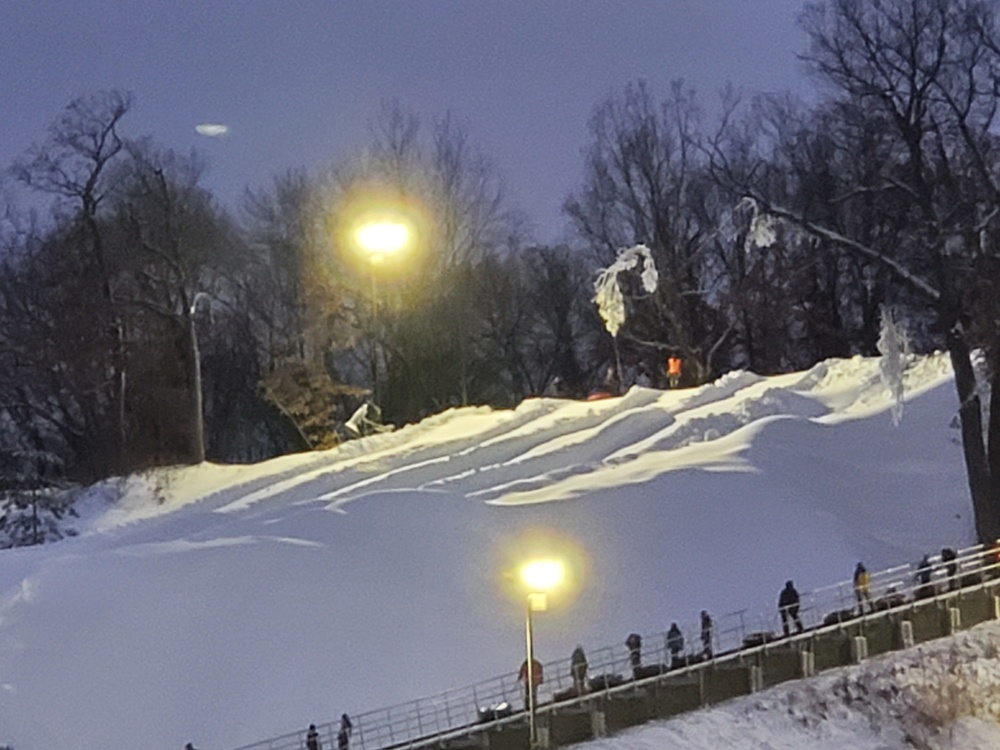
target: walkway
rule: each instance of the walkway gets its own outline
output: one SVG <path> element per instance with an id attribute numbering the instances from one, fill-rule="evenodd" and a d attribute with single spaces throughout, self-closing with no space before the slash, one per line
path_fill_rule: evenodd
<path id="1" fill-rule="evenodd" d="M 990 619 L 1000 619 L 1000 564 L 993 551 L 978 546 L 959 551 L 952 576 L 938 555 L 932 558 L 932 583 L 920 585 L 914 565 L 903 565 L 870 574 L 873 610 L 859 616 L 852 581 L 845 581 L 802 595 L 801 612 L 805 632 L 781 638 L 777 614 L 750 616 L 746 610 L 720 616 L 713 631 L 713 659 L 705 659 L 689 647 L 702 644 L 699 623 L 683 629 L 688 651 L 678 659 L 667 658 L 664 632 L 643 637 L 643 668 L 634 672 L 623 637 L 621 644 L 589 652 L 589 692 L 578 696 L 571 686 L 569 658 L 543 664 L 546 681 L 540 688 L 538 712 L 541 746 L 557 746 L 588 739 L 655 718 L 664 718 L 837 666 L 946 635 Z M 481 683 L 353 716 L 352 750 L 416 749 L 430 746 L 528 750 L 527 724 L 523 710 L 523 691 L 514 672 Z M 304 730 L 245 746 L 238 750 L 306 750 Z M 335 749 L 338 721 L 317 726 L 324 749 Z"/>

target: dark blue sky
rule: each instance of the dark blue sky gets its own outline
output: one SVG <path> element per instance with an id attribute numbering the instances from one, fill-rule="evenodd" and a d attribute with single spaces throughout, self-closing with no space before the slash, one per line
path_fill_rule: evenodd
<path id="1" fill-rule="evenodd" d="M 245 185 L 264 186 L 273 175 L 292 167 L 318 168 L 341 159 L 367 141 L 367 127 L 384 100 L 395 99 L 428 122 L 451 110 L 476 148 L 493 158 L 515 203 L 534 221 L 539 241 L 556 241 L 561 229 L 560 205 L 580 181 L 589 116 L 609 92 L 644 77 L 656 95 L 666 94 L 670 80 L 681 78 L 697 88 L 706 105 L 727 81 L 749 92 L 808 88 L 795 54 L 804 50 L 804 37 L 794 22 L 804 0 L 435 0 L 402 2 L 217 0 L 3 0 L 0 11 L 0 164 L 5 165 L 44 134 L 44 128 L 73 97 L 103 89 L 118 88 L 134 92 L 136 105 L 126 124 L 130 134 L 151 134 L 160 144 L 184 150 L 196 146 L 210 162 L 206 185 L 227 204 L 234 206 Z M 224 140 L 198 136 L 193 128 L 203 122 L 226 123 L 232 130 Z"/>

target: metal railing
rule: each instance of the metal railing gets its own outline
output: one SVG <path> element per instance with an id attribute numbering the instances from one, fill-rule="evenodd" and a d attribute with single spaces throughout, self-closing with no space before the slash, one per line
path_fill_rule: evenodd
<path id="1" fill-rule="evenodd" d="M 599 648 L 588 652 L 588 692 L 578 696 L 572 681 L 569 657 L 542 664 L 545 681 L 538 689 L 538 713 L 579 704 L 600 694 L 611 695 L 649 685 L 668 673 L 677 676 L 737 659 L 745 659 L 780 642 L 783 646 L 833 631 L 849 622 L 874 620 L 927 601 L 940 600 L 959 595 L 961 591 L 997 584 L 1000 573 L 1000 550 L 979 545 L 957 551 L 952 571 L 939 554 L 929 557 L 929 583 L 922 582 L 918 563 L 901 565 L 870 573 L 870 601 L 860 602 L 850 579 L 803 594 L 799 613 L 805 632 L 783 637 L 777 606 L 751 614 L 747 609 L 718 616 L 712 626 L 710 659 L 703 650 L 701 623 L 682 628 L 685 647 L 676 657 L 668 651 L 666 631 L 642 636 L 642 671 L 635 671 L 628 648 L 624 644 Z M 386 750 L 402 748 L 410 750 L 523 720 L 524 689 L 513 672 L 471 685 L 400 704 L 354 715 L 350 750 Z M 237 750 L 306 750 L 304 729 L 243 747 Z M 339 720 L 316 725 L 324 750 L 336 748 Z"/>

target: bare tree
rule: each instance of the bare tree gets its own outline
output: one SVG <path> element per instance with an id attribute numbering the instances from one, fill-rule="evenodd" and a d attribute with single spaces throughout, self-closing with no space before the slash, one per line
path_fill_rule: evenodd
<path id="1" fill-rule="evenodd" d="M 93 334 L 104 349 L 111 371 L 109 379 L 110 401 L 114 404 L 117 442 L 114 463 L 120 469 L 125 443 L 125 403 L 126 375 L 124 357 L 124 330 L 106 255 L 99 213 L 109 193 L 114 187 L 114 166 L 123 151 L 124 141 L 119 131 L 121 122 L 131 107 L 131 96 L 120 92 L 110 91 L 74 100 L 50 127 L 46 141 L 32 147 L 25 157 L 15 162 L 10 172 L 23 184 L 61 199 L 57 209 L 67 213 L 65 226 L 70 226 L 72 247 L 78 252 L 85 269 L 97 285 L 95 297 L 104 303 L 97 310 Z"/>
<path id="2" fill-rule="evenodd" d="M 694 381 L 701 381 L 708 373 L 708 355 L 728 333 L 715 316 L 709 296 L 717 283 L 717 267 L 706 261 L 705 249 L 718 228 L 705 212 L 691 209 L 703 196 L 705 175 L 699 148 L 699 115 L 692 92 L 676 82 L 667 100 L 660 106 L 644 82 L 628 85 L 622 95 L 613 95 L 598 107 L 590 123 L 591 137 L 583 188 L 565 202 L 565 211 L 598 264 L 607 266 L 621 249 L 642 243 L 651 249 L 662 281 L 652 297 L 641 292 L 638 283 L 628 294 L 630 324 L 619 337 L 637 349 L 631 358 L 661 361 L 669 349 L 684 354 Z"/>
<path id="3" fill-rule="evenodd" d="M 995 135 L 1000 48 L 995 5 L 975 0 L 833 0 L 809 5 L 801 19 L 812 43 L 805 59 L 820 78 L 834 87 L 831 112 L 879 136 L 878 158 L 871 161 L 866 176 L 846 185 L 839 200 L 856 215 L 874 208 L 887 217 L 891 233 L 876 231 L 867 236 L 855 225 L 831 226 L 831 217 L 778 203 L 773 196 L 760 188 L 749 192 L 765 210 L 830 247 L 835 247 L 876 266 L 933 315 L 935 335 L 944 340 L 951 357 L 959 399 L 965 460 L 980 541 L 991 542 L 1000 534 L 1000 408 L 991 409 L 988 436 L 984 440 L 980 395 L 969 350 L 976 345 L 989 346 L 991 383 L 1000 371 L 1000 349 L 993 340 L 973 339 L 976 317 L 974 286 L 983 278 L 982 265 L 995 263 L 994 238 L 999 231 L 1000 196 Z M 992 398 L 999 408 L 996 386 Z"/>

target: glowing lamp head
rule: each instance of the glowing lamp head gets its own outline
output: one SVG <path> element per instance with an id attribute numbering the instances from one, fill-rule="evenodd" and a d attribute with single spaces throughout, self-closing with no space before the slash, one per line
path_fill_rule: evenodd
<path id="1" fill-rule="evenodd" d="M 551 559 L 538 559 L 525 564 L 521 569 L 521 580 L 531 591 L 540 592 L 547 592 L 555 588 L 563 581 L 565 573 L 564 565 L 562 561 Z"/>
<path id="2" fill-rule="evenodd" d="M 380 255 L 396 253 L 403 249 L 409 241 L 410 235 L 409 227 L 401 221 L 387 220 L 379 220 L 364 223 L 355 230 L 355 239 L 360 247 L 366 252 L 372 255 Z"/>

